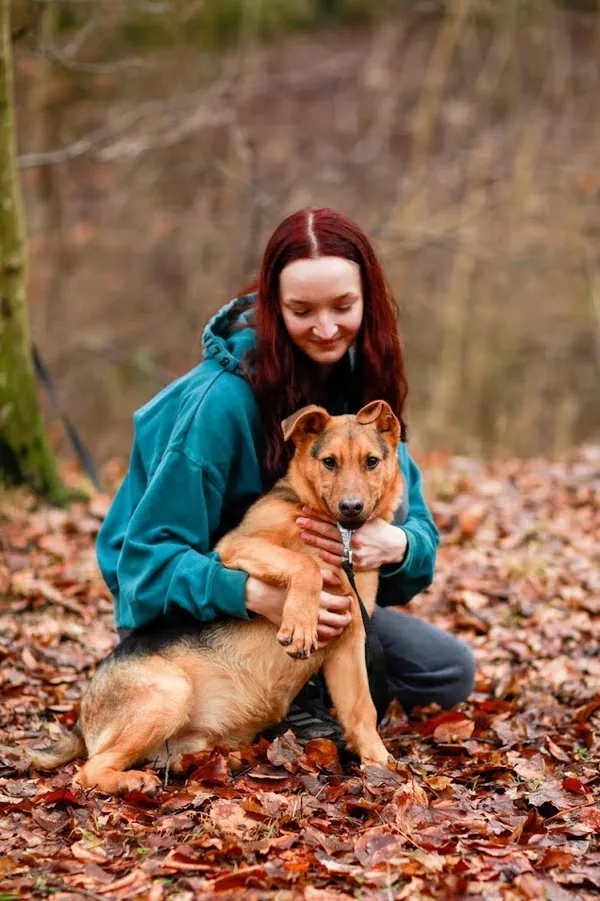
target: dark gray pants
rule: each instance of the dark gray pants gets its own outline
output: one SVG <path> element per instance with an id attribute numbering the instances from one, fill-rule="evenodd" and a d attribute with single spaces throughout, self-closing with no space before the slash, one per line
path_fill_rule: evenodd
<path id="1" fill-rule="evenodd" d="M 423 706 L 436 701 L 442 708 L 449 708 L 468 697 L 473 688 L 475 673 L 475 662 L 471 651 L 466 644 L 452 635 L 422 620 L 394 609 L 377 607 L 374 614 L 373 621 L 385 654 L 387 670 L 391 693 L 408 713 L 416 705 Z M 119 637 L 122 641 L 133 630 L 119 629 Z"/>
<path id="2" fill-rule="evenodd" d="M 391 695 L 395 696 L 406 712 L 410 711 L 412 707 L 437 702 L 442 708 L 449 708 L 466 699 L 472 691 L 475 675 L 475 662 L 472 652 L 466 644 L 449 633 L 409 614 L 402 613 L 392 608 L 377 607 L 373 617 L 373 622 L 384 651 Z"/>

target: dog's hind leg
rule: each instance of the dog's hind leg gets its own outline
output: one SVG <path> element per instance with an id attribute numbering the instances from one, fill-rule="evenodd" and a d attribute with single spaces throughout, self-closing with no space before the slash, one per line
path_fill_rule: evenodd
<path id="1" fill-rule="evenodd" d="M 350 749 L 359 755 L 363 763 L 379 763 L 385 765 L 393 759 L 383 743 L 377 731 L 377 714 L 370 692 L 365 660 L 364 632 L 357 604 L 353 604 L 352 612 L 353 620 L 325 658 L 322 668 L 327 687 L 336 710 L 336 715 L 344 730 L 347 743 Z"/>
<path id="2" fill-rule="evenodd" d="M 109 794 L 120 794 L 134 790 L 152 792 L 160 786 L 160 780 L 154 774 L 140 770 L 125 770 L 136 762 L 153 759 L 158 748 L 185 727 L 189 719 L 192 700 L 192 686 L 185 674 L 174 665 L 156 657 L 141 662 L 137 660 L 108 667 L 98 680 L 92 683 L 82 705 L 81 723 L 90 758 L 75 777 L 76 783 L 86 788 L 95 788 Z"/>

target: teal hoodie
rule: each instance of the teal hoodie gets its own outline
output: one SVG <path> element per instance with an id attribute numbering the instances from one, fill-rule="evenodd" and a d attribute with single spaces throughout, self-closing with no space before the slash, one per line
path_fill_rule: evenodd
<path id="1" fill-rule="evenodd" d="M 134 414 L 134 435 L 129 470 L 114 499 L 97 539 L 98 564 L 114 599 L 116 626 L 137 629 L 161 614 L 172 615 L 180 607 L 192 613 L 200 621 L 209 621 L 225 615 L 248 619 L 245 601 L 246 573 L 224 568 L 214 547 L 222 535 L 235 526 L 265 488 L 261 463 L 265 450 L 262 420 L 255 397 L 240 368 L 241 360 L 255 342 L 255 330 L 248 325 L 248 296 L 230 301 L 207 325 L 203 335 L 204 362 L 170 385 Z M 431 583 L 439 535 L 422 497 L 420 472 L 403 443 L 399 446 L 399 459 L 407 490 L 394 521 L 405 529 L 409 544 L 403 564 L 382 567 L 378 602 L 384 605 L 402 605 Z"/>

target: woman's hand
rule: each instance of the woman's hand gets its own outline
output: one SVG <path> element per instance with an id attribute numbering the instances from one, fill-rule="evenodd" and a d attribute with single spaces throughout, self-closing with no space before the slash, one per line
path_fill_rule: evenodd
<path id="1" fill-rule="evenodd" d="M 352 531 L 353 566 L 357 571 L 377 569 L 387 563 L 401 563 L 407 550 L 407 537 L 403 529 L 377 518 Z M 319 556 L 326 562 L 340 568 L 343 561 L 343 546 L 341 536 L 336 524 L 334 518 L 308 507 L 303 507 L 303 515 L 295 521 L 302 529 L 301 538 L 305 543 L 317 548 Z"/>
<path id="2" fill-rule="evenodd" d="M 319 641 L 318 648 L 322 649 L 341 634 L 352 619 L 350 612 L 351 597 L 336 595 L 323 590 L 321 594 L 317 633 Z M 246 585 L 246 607 L 250 611 L 266 617 L 279 628 L 286 595 L 286 589 L 272 586 L 249 575 Z M 322 569 L 323 584 L 333 588 L 340 588 L 340 579 L 330 570 Z"/>

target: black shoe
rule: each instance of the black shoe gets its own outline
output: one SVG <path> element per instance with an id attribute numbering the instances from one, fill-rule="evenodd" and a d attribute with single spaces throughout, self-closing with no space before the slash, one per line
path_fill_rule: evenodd
<path id="1" fill-rule="evenodd" d="M 284 719 L 277 724 L 260 734 L 270 741 L 291 729 L 298 741 L 302 744 L 314 739 L 326 738 L 331 740 L 341 749 L 345 749 L 345 744 L 343 730 L 339 723 L 330 715 L 328 708 L 328 700 L 331 704 L 323 679 L 318 675 L 307 683 L 292 703 L 288 712 Z"/>

